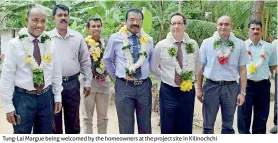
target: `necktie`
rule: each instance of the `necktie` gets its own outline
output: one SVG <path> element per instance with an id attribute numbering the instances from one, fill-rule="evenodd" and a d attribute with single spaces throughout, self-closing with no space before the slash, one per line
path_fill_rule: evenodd
<path id="1" fill-rule="evenodd" d="M 181 46 L 182 42 L 177 42 L 178 47 L 177 58 L 179 64 L 182 70 L 183 66 L 183 58 Z M 175 77 L 174 82 L 178 85 L 182 84 L 181 83 L 180 75 L 175 71 Z"/>
<path id="2" fill-rule="evenodd" d="M 36 60 L 38 63 L 39 66 L 41 62 L 41 56 L 39 46 L 38 44 L 39 40 L 38 39 L 34 39 L 33 41 L 34 45 L 33 55 Z M 34 87 L 38 90 L 42 90 L 44 86 L 44 83 L 41 85 L 40 86 L 35 84 Z"/>
<path id="3" fill-rule="evenodd" d="M 39 40 L 38 39 L 34 39 L 33 41 L 34 45 L 34 49 L 33 54 L 34 57 L 38 63 L 39 66 L 41 62 L 41 56 L 39 46 L 38 44 Z"/>
<path id="4" fill-rule="evenodd" d="M 139 50 L 137 36 L 136 35 L 132 35 L 133 45 L 133 53 L 132 53 L 134 61 L 132 62 L 136 63 L 138 61 L 139 57 Z M 136 69 L 135 74 L 135 78 L 140 79 L 141 77 L 141 67 L 140 67 Z"/>

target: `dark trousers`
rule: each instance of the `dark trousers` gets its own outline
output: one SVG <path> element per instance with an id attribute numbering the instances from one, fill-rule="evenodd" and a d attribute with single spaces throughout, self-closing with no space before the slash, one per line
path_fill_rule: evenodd
<path id="1" fill-rule="evenodd" d="M 234 115 L 236 107 L 236 101 L 238 93 L 238 84 L 236 83 L 226 85 L 222 85 L 215 83 L 214 83 L 207 79 L 203 87 L 203 109 L 202 107 L 204 120 L 203 123 L 203 133 L 206 134 L 213 134 L 214 132 L 214 126 L 217 115 L 220 106 L 221 108 L 222 122 L 222 126 L 221 133 L 224 134 L 234 134 L 235 132 L 233 128 L 233 125 Z"/>
<path id="2" fill-rule="evenodd" d="M 192 134 L 193 118 L 194 111 L 195 97 L 195 88 L 191 89 L 189 92 L 185 92 L 181 91 L 179 87 L 173 87 L 169 85 L 162 82 L 161 83 L 160 92 L 160 96 L 159 100 L 160 104 L 160 114 L 161 130 L 161 134 Z"/>
<path id="3" fill-rule="evenodd" d="M 152 84 L 150 78 L 145 79 L 142 84 L 143 85 L 135 85 L 130 83 L 126 83 L 123 79 L 116 78 L 115 89 L 115 101 L 118 118 L 119 126 L 119 130 L 121 134 L 134 134 L 134 112 L 136 112 L 136 116 L 138 128 L 138 133 L 141 134 L 151 134 L 152 132 L 151 125 L 151 121 L 152 99 L 152 90 L 151 92 Z"/>
<path id="4" fill-rule="evenodd" d="M 52 88 L 50 88 L 46 93 L 39 95 L 28 94 L 15 90 L 13 100 L 13 104 L 15 108 L 15 112 L 21 117 L 21 123 L 18 125 L 13 125 L 14 130 L 14 134 L 30 134 L 33 126 L 33 133 L 36 134 L 50 134 L 52 133 L 53 111 L 53 97 Z"/>
<path id="5" fill-rule="evenodd" d="M 276 72 L 275 77 L 275 96 L 274 94 L 275 98 L 274 109 L 274 125 L 277 125 L 277 87 L 278 89 L 277 85 L 277 81 L 278 83 L 277 79 L 277 75 L 278 75 Z"/>
<path id="6" fill-rule="evenodd" d="M 245 103 L 241 106 L 238 107 L 238 116 L 239 120 L 238 125 L 240 135 L 241 134 L 250 134 L 250 130 L 252 115 L 252 110 L 254 114 L 253 117 L 252 134 L 265 134 L 266 132 L 266 125 L 268 118 L 269 114 L 270 102 L 270 85 L 271 85 L 269 80 L 264 80 L 259 82 L 255 82 L 250 80 L 247 80 Z"/>
<path id="7" fill-rule="evenodd" d="M 64 117 L 65 133 L 68 134 L 79 134 L 80 132 L 80 121 L 79 116 L 80 96 L 80 83 L 77 77 L 76 79 L 62 83 L 63 88 L 62 95 L 62 109 L 64 112 Z M 56 134 L 63 134 L 62 115 L 62 111 L 59 113 L 54 115 L 53 133 Z"/>

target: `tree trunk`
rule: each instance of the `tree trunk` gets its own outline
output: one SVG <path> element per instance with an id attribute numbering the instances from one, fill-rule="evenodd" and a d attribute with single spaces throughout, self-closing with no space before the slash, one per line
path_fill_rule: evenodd
<path id="1" fill-rule="evenodd" d="M 182 0 L 179 0 L 178 3 L 178 12 L 181 13 L 182 13 Z"/>
<path id="2" fill-rule="evenodd" d="M 159 22 L 160 24 L 160 30 L 159 35 L 157 40 L 159 40 L 157 42 L 163 39 L 164 31 L 164 25 L 163 27 L 164 22 L 163 24 L 164 19 L 163 15 L 164 11 L 163 6 L 163 0 L 161 0 L 160 3 L 160 9 L 161 13 L 159 14 L 161 14 Z"/>
<path id="3" fill-rule="evenodd" d="M 252 15 L 251 18 L 255 20 L 258 20 L 262 21 L 263 20 L 264 6 L 264 1 L 259 1 L 255 0 L 257 1 L 253 1 L 252 11 Z"/>

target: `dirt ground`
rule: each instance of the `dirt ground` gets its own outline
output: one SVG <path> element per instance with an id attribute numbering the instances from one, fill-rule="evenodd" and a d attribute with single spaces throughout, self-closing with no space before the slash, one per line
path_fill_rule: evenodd
<path id="1" fill-rule="evenodd" d="M 118 134 L 119 132 L 117 115 L 115 106 L 114 101 L 111 101 L 110 104 L 108 114 L 109 119 L 108 128 L 108 133 L 111 134 Z M 198 102 L 197 98 L 195 101 L 195 113 L 193 131 L 194 134 L 201 134 L 202 132 L 202 104 Z M 4 105 L 0 104 L 0 134 L 11 134 L 13 133 L 13 129 L 11 124 L 9 124 L 6 120 L 6 115 L 4 111 L 3 106 Z M 159 115 L 153 111 L 152 116 L 152 130 L 153 134 L 159 134 L 160 132 L 160 128 L 158 125 L 159 119 Z M 268 120 L 267 125 L 267 133 L 269 133 L 269 131 L 273 126 L 273 117 L 274 117 L 273 113 L 274 101 L 271 101 L 270 107 L 270 111 Z M 221 111 L 219 110 L 215 125 L 215 133 L 220 135 L 221 131 Z M 96 115 L 93 122 L 94 126 L 94 133 L 97 133 L 96 122 Z M 235 113 L 234 124 L 234 128 L 237 134 L 237 129 L 236 125 L 237 125 L 236 115 Z M 83 133 L 83 128 L 82 119 L 81 121 L 81 133 Z M 135 131 L 137 134 L 137 127 L 135 124 Z M 274 91 L 274 87 L 272 87 L 272 92 Z M 82 114 L 81 117 L 82 118 Z"/>

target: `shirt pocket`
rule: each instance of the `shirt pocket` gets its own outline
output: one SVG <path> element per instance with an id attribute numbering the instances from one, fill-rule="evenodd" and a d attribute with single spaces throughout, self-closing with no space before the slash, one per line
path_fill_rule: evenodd
<path id="1" fill-rule="evenodd" d="M 72 60 L 73 59 L 77 59 L 78 55 L 78 52 L 77 51 L 73 51 L 71 55 Z"/>

